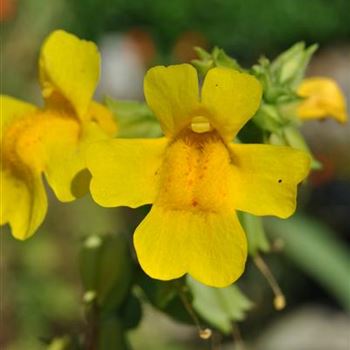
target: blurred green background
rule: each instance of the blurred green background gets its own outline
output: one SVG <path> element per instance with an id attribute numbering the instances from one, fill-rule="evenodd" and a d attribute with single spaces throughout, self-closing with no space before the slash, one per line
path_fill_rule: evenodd
<path id="1" fill-rule="evenodd" d="M 63 28 L 83 38 L 95 40 L 101 49 L 103 67 L 97 98 L 107 95 L 116 98 L 142 99 L 142 78 L 148 66 L 188 61 L 194 57 L 193 46 L 199 45 L 210 50 L 214 45 L 221 47 L 248 67 L 262 54 L 271 58 L 296 42 L 319 43 L 320 47 L 312 62 L 308 74 L 334 77 L 345 91 L 348 101 L 350 96 L 350 2 L 346 0 L 271 0 L 267 1 L 253 0 L 75 0 L 71 1 L 1 0 L 1 88 L 1 92 L 32 102 L 41 103 L 37 77 L 37 57 L 42 40 L 54 29 Z M 266 258 L 287 297 L 287 308 L 281 312 L 273 310 L 271 290 L 253 265 L 249 264 L 240 284 L 245 293 L 256 304 L 241 325 L 242 335 L 251 349 L 273 350 L 277 349 L 298 350 L 345 350 L 350 348 L 348 311 L 350 295 L 344 295 L 350 288 L 349 246 L 350 232 L 350 125 L 340 126 L 332 120 L 304 123 L 303 132 L 315 155 L 325 165 L 323 170 L 313 174 L 301 193 L 298 217 L 287 221 L 266 219 L 267 230 L 276 247 L 275 251 Z M 89 196 L 68 204 L 59 203 L 50 192 L 49 213 L 44 225 L 34 237 L 24 242 L 15 241 L 6 231 L 1 236 L 1 273 L 2 287 L 0 348 L 11 350 L 28 350 L 45 349 L 44 341 L 50 337 L 78 331 L 83 327 L 82 292 L 77 259 L 82 239 L 88 234 L 124 232 L 130 237 L 137 224 L 145 214 L 145 210 L 103 209 L 94 204 Z M 214 345 L 199 339 L 194 327 L 177 323 L 165 315 L 144 304 L 141 325 L 127 335 L 135 349 L 220 349 Z M 223 339 L 222 349 L 232 349 L 231 337 Z"/>

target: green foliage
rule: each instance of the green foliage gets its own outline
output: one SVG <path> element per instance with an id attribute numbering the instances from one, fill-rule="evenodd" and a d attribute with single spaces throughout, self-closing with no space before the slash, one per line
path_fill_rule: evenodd
<path id="1" fill-rule="evenodd" d="M 109 316 L 104 318 L 99 322 L 98 339 L 98 343 L 97 350 L 126 350 L 130 349 L 130 348 L 125 337 L 123 326 L 121 322 L 117 317 L 113 317 Z"/>
<path id="2" fill-rule="evenodd" d="M 283 127 L 286 123 L 283 117 L 279 112 L 276 106 L 272 104 L 262 103 L 259 109 L 256 113 L 254 117 L 254 121 L 263 131 L 276 134 L 280 134 Z"/>
<path id="3" fill-rule="evenodd" d="M 303 150 L 312 156 L 311 152 L 297 128 L 301 125 L 296 113 L 297 103 L 301 101 L 297 94 L 297 88 L 303 79 L 305 74 L 306 68 L 313 54 L 317 48 L 317 44 L 306 48 L 304 43 L 297 43 L 287 50 L 271 61 L 264 57 L 260 59 L 258 63 L 252 67 L 252 72 L 260 81 L 263 87 L 263 97 L 260 108 L 252 119 L 265 133 L 265 142 L 279 145 L 286 145 L 298 149 Z M 320 169 L 320 164 L 312 157 L 313 160 L 312 165 L 313 169 Z"/>
<path id="4" fill-rule="evenodd" d="M 297 43 L 271 61 L 264 57 L 260 58 L 257 64 L 252 67 L 252 72 L 260 81 L 263 87 L 263 103 L 277 105 L 299 101 L 296 92 L 298 87 L 304 77 L 306 68 L 313 54 L 317 48 L 317 45 L 313 45 L 307 48 L 306 48 L 304 43 Z"/>
<path id="5" fill-rule="evenodd" d="M 317 45 L 306 47 L 304 43 L 297 43 L 271 61 L 266 58 L 261 58 L 258 63 L 252 67 L 252 72 L 260 81 L 263 87 L 263 97 L 260 108 L 252 119 L 265 133 L 265 142 L 277 145 L 285 145 L 308 152 L 312 159 L 312 169 L 320 169 L 321 165 L 313 156 L 303 137 L 298 129 L 301 123 L 297 115 L 297 105 L 301 99 L 297 94 L 297 89 L 304 77 L 306 69 L 313 54 L 317 50 Z"/>
<path id="6" fill-rule="evenodd" d="M 244 295 L 235 284 L 225 288 L 215 288 L 206 286 L 188 276 L 187 279 L 187 284 L 193 296 L 193 307 L 200 316 L 211 325 L 218 329 L 225 334 L 230 334 L 232 331 L 232 323 L 238 321 L 242 321 L 245 317 L 246 312 L 251 309 L 252 305 L 251 301 Z"/>
<path id="7" fill-rule="evenodd" d="M 168 57 L 178 37 L 186 31 L 194 31 L 202 33 L 210 44 L 214 43 L 231 53 L 239 53 L 239 58 L 253 59 L 262 52 L 277 52 L 282 50 L 291 43 L 298 41 L 302 38 L 308 42 L 326 43 L 332 40 L 346 40 L 350 34 L 350 30 L 347 20 L 347 15 L 350 11 L 350 3 L 345 0 L 335 0 L 331 2 L 320 0 L 269 0 L 268 5 L 262 0 L 222 0 L 218 1 L 208 0 L 175 0 L 171 1 L 155 0 L 140 0 L 136 1 L 114 0 L 95 1 L 91 0 L 76 0 L 69 2 L 71 13 L 74 21 L 71 26 L 73 31 L 84 37 L 97 40 L 105 31 L 126 31 L 133 27 L 141 28 L 149 32 L 153 37 L 164 56 Z M 91 25 L 91 18 L 94 18 L 94 25 Z"/>
<path id="8" fill-rule="evenodd" d="M 118 137 L 125 138 L 134 138 L 157 137 L 162 134 L 159 123 L 152 112 L 146 104 L 141 102 L 131 101 L 114 100 L 110 98 L 106 98 L 106 105 L 115 116 L 118 126 Z"/>
<path id="9" fill-rule="evenodd" d="M 260 252 L 267 253 L 270 249 L 270 244 L 266 236 L 263 224 L 263 221 L 261 217 L 257 217 L 248 213 L 240 212 L 239 217 L 242 224 L 246 233 L 248 242 L 248 250 L 250 255 L 254 257 Z"/>
<path id="10" fill-rule="evenodd" d="M 224 50 L 217 47 L 215 47 L 210 53 L 199 47 L 196 47 L 195 50 L 199 58 L 192 60 L 192 63 L 198 71 L 201 76 L 205 76 L 209 69 L 216 67 L 223 67 L 238 70 L 243 70 L 235 59 L 227 55 Z"/>
<path id="11" fill-rule="evenodd" d="M 86 291 L 91 291 L 95 292 L 97 287 L 98 273 L 98 269 L 99 259 L 101 254 L 101 250 L 103 242 L 102 238 L 98 235 L 91 235 L 86 238 L 83 244 L 80 254 L 80 269 L 83 286 Z"/>
<path id="12" fill-rule="evenodd" d="M 78 341 L 75 339 L 67 335 L 59 338 L 54 338 L 50 343 L 47 348 L 47 350 L 81 350 L 81 348 Z"/>
<path id="13" fill-rule="evenodd" d="M 122 322 L 125 329 L 129 330 L 130 329 L 136 328 L 139 324 L 141 320 L 142 316 L 142 309 L 140 300 L 132 293 L 130 293 L 125 301 L 121 306 L 119 313 Z"/>
<path id="14" fill-rule="evenodd" d="M 54 320 L 55 327 L 60 328 L 65 326 L 70 327 L 75 321 L 80 310 L 79 299 L 77 291 L 70 283 L 76 271 L 71 258 L 72 254 L 77 246 L 71 243 L 68 244 L 45 229 L 38 235 L 24 244 L 13 239 L 6 231 L 1 229 L 2 240 L 0 243 L 2 259 L 0 273 L 6 282 L 1 293 L 4 301 L 1 311 L 5 317 L 0 327 L 0 339 L 5 341 L 5 348 L 11 350 L 19 350 L 23 349 L 34 350 L 45 348 L 45 342 L 41 339 L 50 339 L 54 333 L 52 323 L 48 320 Z M 65 251 L 68 256 L 66 260 L 62 261 L 61 249 Z M 6 345 L 6 337 L 13 334 Z M 12 319 L 8 318 L 9 312 L 13 313 Z M 18 333 L 22 336 L 13 336 Z M 13 328 L 11 333 L 9 327 Z"/>
<path id="15" fill-rule="evenodd" d="M 283 135 L 287 145 L 297 149 L 303 150 L 310 154 L 311 158 L 311 168 L 314 170 L 318 170 L 322 168 L 322 164 L 314 158 L 303 136 L 299 130 L 296 127 L 290 126 L 283 128 Z"/>
<path id="16" fill-rule="evenodd" d="M 306 48 L 304 42 L 299 42 L 294 45 L 289 49 L 285 51 L 276 58 L 271 64 L 271 73 L 272 77 L 276 77 L 278 82 L 282 85 L 289 85 L 292 89 L 296 89 L 301 82 L 305 74 L 306 69 L 312 56 L 317 49 L 317 45 L 313 45 Z"/>
<path id="17" fill-rule="evenodd" d="M 84 287 L 89 294 L 85 295 L 87 298 L 87 302 L 93 301 L 95 296 L 98 304 L 102 310 L 113 310 L 119 307 L 127 295 L 131 285 L 132 272 L 133 268 L 128 243 L 126 239 L 122 234 L 114 235 L 102 236 L 93 235 L 86 238 L 81 251 L 80 258 L 81 275 Z"/>
<path id="18" fill-rule="evenodd" d="M 91 339 L 98 342 L 96 350 L 107 350 L 111 349 L 122 350 L 127 350 L 129 347 L 125 334 L 126 330 L 136 327 L 140 322 L 142 314 L 140 302 L 134 295 L 131 289 L 134 275 L 134 264 L 132 259 L 128 240 L 125 236 L 121 234 L 115 235 L 92 235 L 87 237 L 83 243 L 80 254 L 80 268 L 83 285 L 85 289 L 84 299 L 88 323 L 88 334 L 85 338 L 85 343 L 89 343 Z"/>
<path id="19" fill-rule="evenodd" d="M 151 279 L 142 272 L 138 275 L 138 283 L 147 299 L 154 307 L 167 314 L 174 319 L 186 323 L 193 324 L 193 320 L 190 316 L 184 305 L 183 301 L 180 296 L 180 293 L 183 293 L 183 297 L 190 303 L 192 300 L 192 296 L 189 290 L 185 287 L 183 279 L 172 281 L 162 281 Z"/>
<path id="20" fill-rule="evenodd" d="M 272 219 L 266 220 L 266 225 L 269 233 L 274 237 L 281 237 L 285 242 L 285 254 L 297 265 L 308 274 L 320 283 L 330 294 L 335 296 L 340 304 L 350 311 L 350 285 L 349 281 L 350 261 L 350 251 L 336 239 L 336 234 L 329 228 L 314 220 L 302 215 L 296 215 L 290 219 L 286 221 Z"/>

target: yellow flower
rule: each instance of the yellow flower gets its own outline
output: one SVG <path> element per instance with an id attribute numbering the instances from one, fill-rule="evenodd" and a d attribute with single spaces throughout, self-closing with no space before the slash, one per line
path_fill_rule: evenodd
<path id="1" fill-rule="evenodd" d="M 290 216 L 295 210 L 296 186 L 308 173 L 310 158 L 304 152 L 285 147 L 265 145 L 251 145 L 235 144 L 231 142 L 239 130 L 256 111 L 261 100 L 261 86 L 253 76 L 225 68 L 215 68 L 209 71 L 204 81 L 200 96 L 196 70 L 189 64 L 167 67 L 156 67 L 149 70 L 144 81 L 145 96 L 148 104 L 160 121 L 165 137 L 157 139 L 116 139 L 92 144 L 87 153 L 87 165 L 92 174 L 90 189 L 96 202 L 107 207 L 126 205 L 132 207 L 153 203 L 152 209 L 135 231 L 134 243 L 139 261 L 145 272 L 152 277 L 163 280 L 174 279 L 188 273 L 204 284 L 220 287 L 227 286 L 238 278 L 243 272 L 247 254 L 246 238 L 235 211 L 246 211 L 256 215 L 276 215 L 283 218 Z"/>
<path id="2" fill-rule="evenodd" d="M 44 108 L 40 108 L 8 96 L 1 95 L 1 165 L 0 169 L 1 181 L 1 201 L 0 224 L 10 224 L 14 236 L 19 239 L 25 239 L 32 235 L 44 219 L 47 209 L 47 199 L 42 177 L 43 173 L 60 201 L 71 201 L 88 189 L 88 176 L 82 171 L 85 167 L 84 154 L 86 147 L 89 142 L 107 138 L 115 132 L 115 125 L 111 115 L 106 108 L 91 100 L 99 75 L 100 56 L 94 43 L 81 40 L 63 31 L 55 31 L 50 35 L 42 46 L 39 63 L 40 81 L 45 102 Z"/>
<path id="3" fill-rule="evenodd" d="M 297 112 L 299 117 L 304 120 L 315 119 L 323 119 L 327 117 L 332 117 L 339 122 L 343 123 L 347 121 L 346 100 L 340 88 L 334 80 L 322 77 L 314 77 L 303 80 L 298 89 L 298 94 L 306 99 L 299 104 Z"/>

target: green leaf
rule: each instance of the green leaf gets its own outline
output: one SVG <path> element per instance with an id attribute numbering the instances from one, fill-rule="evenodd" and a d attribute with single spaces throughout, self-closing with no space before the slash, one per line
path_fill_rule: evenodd
<path id="1" fill-rule="evenodd" d="M 252 302 L 242 293 L 238 287 L 234 285 L 224 288 L 215 288 L 206 286 L 188 276 L 187 279 L 187 284 L 193 295 L 193 302 L 192 304 L 195 311 L 206 321 L 211 325 L 215 327 L 225 334 L 228 334 L 232 332 L 232 322 L 241 321 L 245 318 L 246 311 L 250 310 L 252 306 Z"/>
<path id="2" fill-rule="evenodd" d="M 129 243 L 124 235 L 120 234 L 112 236 L 105 236 L 102 252 L 99 263 L 97 295 L 98 301 L 102 308 L 106 310 L 114 309 L 120 306 L 120 305 L 127 295 L 129 291 L 131 284 L 133 269 L 132 260 L 130 254 Z"/>
<path id="3" fill-rule="evenodd" d="M 123 325 L 125 329 L 132 329 L 137 327 L 141 320 L 142 316 L 142 311 L 141 304 L 139 300 L 133 293 L 129 293 L 129 294 L 126 300 L 122 305 L 118 313 L 121 319 Z"/>
<path id="4" fill-rule="evenodd" d="M 244 212 L 240 212 L 239 217 L 243 227 L 247 235 L 248 243 L 248 250 L 250 255 L 254 257 L 257 253 L 262 252 L 268 252 L 270 249 L 270 244 L 266 236 L 263 224 L 262 218 Z"/>
<path id="5" fill-rule="evenodd" d="M 266 226 L 269 233 L 274 237 L 282 238 L 285 242 L 285 247 L 284 251 L 287 256 L 295 262 L 299 267 L 316 280 L 344 306 L 350 312 L 350 285 L 349 281 L 350 261 L 350 253 L 346 246 L 337 239 L 337 234 L 327 227 L 315 220 L 302 215 L 294 215 L 291 219 L 285 220 L 270 219 L 266 220 Z"/>
<path id="6" fill-rule="evenodd" d="M 157 280 L 150 278 L 146 275 L 145 275 L 143 271 L 140 271 L 137 281 L 139 285 L 151 303 L 158 308 L 162 309 L 166 307 L 173 298 L 176 297 L 177 292 L 176 285 L 173 281 L 163 281 Z"/>
<path id="7" fill-rule="evenodd" d="M 185 307 L 179 295 L 179 287 L 188 301 L 192 302 L 192 296 L 185 285 L 183 283 L 183 279 L 171 281 L 161 281 L 150 278 L 141 270 L 137 280 L 137 283 L 141 288 L 150 303 L 155 307 L 168 315 L 174 319 L 181 322 L 192 324 L 193 321 Z"/>
<path id="8" fill-rule="evenodd" d="M 116 119 L 118 127 L 118 131 L 117 136 L 121 138 L 134 138 L 143 137 L 141 138 L 149 137 L 149 138 L 162 136 L 161 129 L 157 119 L 147 105 L 142 102 L 130 101 L 114 100 L 108 97 L 106 99 L 106 107 L 112 112 Z"/>

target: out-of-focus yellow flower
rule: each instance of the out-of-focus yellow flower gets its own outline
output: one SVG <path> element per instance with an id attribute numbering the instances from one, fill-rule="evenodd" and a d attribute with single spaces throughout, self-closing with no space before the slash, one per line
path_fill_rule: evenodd
<path id="1" fill-rule="evenodd" d="M 299 104 L 297 112 L 299 117 L 304 120 L 315 119 L 323 119 L 328 117 L 332 117 L 342 123 L 346 122 L 348 118 L 345 98 L 338 84 L 332 79 L 321 77 L 313 77 L 303 80 L 298 89 L 298 94 L 305 99 Z"/>
<path id="2" fill-rule="evenodd" d="M 256 111 L 261 100 L 261 86 L 253 76 L 225 68 L 214 68 L 206 75 L 200 95 L 197 73 L 191 65 L 185 64 L 167 67 L 156 67 L 149 70 L 144 81 L 145 96 L 148 104 L 160 121 L 165 137 L 157 139 L 116 139 L 96 143 L 89 148 L 87 154 L 87 165 L 92 174 L 91 192 L 96 202 L 106 207 L 123 206 L 136 207 L 153 202 L 153 208 L 136 230 L 134 237 L 134 243 L 139 261 L 144 271 L 152 277 L 163 280 L 173 279 L 188 273 L 204 284 L 220 287 L 227 286 L 238 278 L 243 272 L 247 254 L 246 237 L 234 210 L 240 210 L 259 215 L 274 215 L 285 218 L 295 211 L 296 186 L 308 174 L 310 159 L 306 153 L 286 147 L 263 145 L 251 145 L 235 144 L 231 142 L 239 130 Z"/>
<path id="3" fill-rule="evenodd" d="M 59 199 L 63 201 L 70 201 L 83 194 L 88 187 L 88 177 L 82 170 L 86 168 L 84 155 L 86 147 L 89 142 L 107 138 L 115 133 L 116 126 L 109 111 L 101 105 L 91 100 L 99 77 L 100 58 L 96 45 L 59 30 L 52 33 L 44 43 L 41 50 L 39 63 L 40 81 L 45 102 L 44 108 L 40 108 L 8 96 L 1 95 L 1 198 L 0 225 L 9 223 L 14 236 L 19 239 L 25 239 L 32 235 L 44 219 L 47 209 L 47 199 L 42 178 L 43 174 Z"/>

